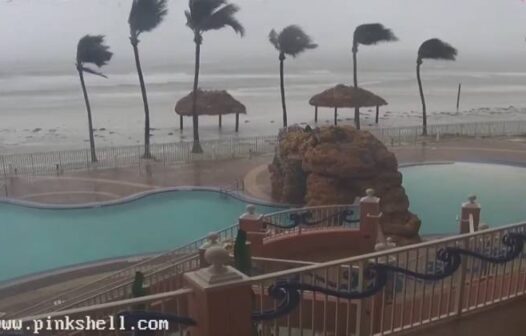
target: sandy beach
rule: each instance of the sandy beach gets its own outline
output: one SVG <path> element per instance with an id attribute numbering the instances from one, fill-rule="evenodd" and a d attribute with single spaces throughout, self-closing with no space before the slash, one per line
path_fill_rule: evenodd
<path id="1" fill-rule="evenodd" d="M 13 153 L 86 148 L 88 144 L 87 119 L 77 75 L 63 64 L 40 72 L 29 66 L 0 75 L 0 109 L 2 116 L 0 127 L 0 153 Z M 526 117 L 526 87 L 522 84 L 526 79 L 526 73 L 497 71 L 455 70 L 455 64 L 446 70 L 436 65 L 430 65 L 426 70 L 425 88 L 431 124 L 500 119 L 520 119 Z M 281 110 L 279 94 L 279 79 L 274 58 L 251 64 L 243 64 L 234 72 L 226 63 L 204 63 L 201 86 L 206 89 L 224 88 L 247 106 L 247 115 L 240 116 L 240 133 L 234 132 L 234 116 L 224 117 L 222 130 L 218 128 L 217 117 L 200 117 L 200 133 L 202 139 L 275 135 L 281 125 Z M 107 80 L 91 77 L 87 78 L 93 111 L 96 144 L 100 147 L 142 144 L 144 118 L 140 93 L 135 72 L 130 63 L 109 70 Z M 188 93 L 192 84 L 192 64 L 181 64 L 176 66 L 160 65 L 146 67 L 145 73 L 151 109 L 151 131 L 153 143 L 170 143 L 192 140 L 191 118 L 185 118 L 185 128 L 180 132 L 178 116 L 173 111 L 176 101 Z M 382 107 L 379 126 L 374 124 L 374 113 L 372 109 L 362 109 L 362 123 L 365 128 L 417 125 L 421 123 L 421 107 L 414 73 L 405 65 L 397 70 L 384 70 L 385 66 L 365 69 L 360 73 L 362 86 L 384 97 L 390 105 Z M 315 126 L 313 108 L 307 103 L 311 96 L 339 83 L 348 83 L 352 73 L 349 62 L 330 62 L 297 59 L 289 66 L 286 81 L 289 122 Z M 318 126 L 333 123 L 333 110 L 320 109 Z M 339 123 L 352 123 L 353 110 L 340 110 Z M 459 113 L 455 110 L 457 88 L 462 81 L 463 87 Z"/>

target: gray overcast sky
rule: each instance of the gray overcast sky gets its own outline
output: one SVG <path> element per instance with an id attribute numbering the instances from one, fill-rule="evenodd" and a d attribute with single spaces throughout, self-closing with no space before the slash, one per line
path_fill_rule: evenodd
<path id="1" fill-rule="evenodd" d="M 321 46 L 307 57 L 319 57 L 349 50 L 352 32 L 356 25 L 369 22 L 381 22 L 393 29 L 401 42 L 366 49 L 362 53 L 390 55 L 402 54 L 415 55 L 419 44 L 427 38 L 439 37 L 456 46 L 464 58 L 481 55 L 502 56 L 509 58 L 526 56 L 526 0 L 231 0 L 242 7 L 239 17 L 248 32 L 243 41 L 230 30 L 208 33 L 205 37 L 206 57 L 267 55 L 274 52 L 267 41 L 268 30 L 294 23 L 301 25 Z M 131 58 L 127 21 L 131 0 L 0 0 L 0 63 L 15 63 L 39 60 L 73 61 L 77 41 L 84 34 L 105 34 L 115 54 L 115 60 Z M 142 37 L 141 51 L 144 58 L 192 61 L 193 43 L 191 34 L 185 26 L 184 10 L 187 6 L 187 0 L 169 0 L 169 13 L 165 21 L 157 30 Z"/>

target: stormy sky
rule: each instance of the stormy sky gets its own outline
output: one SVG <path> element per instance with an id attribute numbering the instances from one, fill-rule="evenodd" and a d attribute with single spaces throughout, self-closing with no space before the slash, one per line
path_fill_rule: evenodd
<path id="1" fill-rule="evenodd" d="M 206 33 L 204 44 L 205 59 L 220 58 L 243 59 L 271 55 L 274 51 L 266 39 L 270 28 L 280 29 L 289 24 L 300 24 L 319 44 L 319 48 L 305 57 L 323 57 L 349 51 L 354 27 L 360 23 L 380 22 L 392 29 L 401 41 L 396 43 L 363 49 L 363 53 L 372 57 L 394 58 L 401 55 L 413 59 L 420 42 L 435 36 L 449 42 L 460 50 L 459 61 L 485 58 L 502 59 L 506 62 L 510 59 L 526 59 L 526 0 L 232 0 L 240 6 L 239 20 L 245 25 L 247 32 L 246 37 L 241 39 L 230 30 Z M 86 34 L 106 34 L 108 42 L 115 54 L 115 60 L 130 59 L 132 55 L 128 39 L 129 33 L 127 22 L 131 0 L 0 0 L 0 62 L 4 64 L 27 62 L 73 62 L 77 39 Z M 185 24 L 184 10 L 187 6 L 187 0 L 169 0 L 169 13 L 164 23 L 156 30 L 142 36 L 141 49 L 144 58 L 161 62 L 178 59 L 191 63 L 193 50 L 192 36 Z"/>

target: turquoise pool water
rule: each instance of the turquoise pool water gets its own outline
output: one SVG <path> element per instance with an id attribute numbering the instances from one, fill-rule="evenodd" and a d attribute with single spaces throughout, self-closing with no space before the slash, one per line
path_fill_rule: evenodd
<path id="1" fill-rule="evenodd" d="M 455 164 L 415 166 L 402 168 L 403 183 L 410 200 L 410 209 L 420 217 L 422 221 L 421 234 L 450 233 L 458 232 L 457 218 L 460 214 L 461 203 L 465 202 L 469 194 L 477 195 L 482 208 L 481 221 L 488 224 L 492 227 L 519 222 L 526 220 L 526 168 L 503 165 L 470 163 L 453 163 Z"/>
<path id="2" fill-rule="evenodd" d="M 34 209 L 4 204 L 0 204 L 0 281 L 40 271 L 101 259 L 167 250 L 202 237 L 211 231 L 216 231 L 235 224 L 239 215 L 245 211 L 246 202 L 214 192 L 198 191 L 179 191 L 152 195 L 139 200 L 119 205 L 98 208 L 65 210 L 52 210 Z M 258 212 L 265 213 L 281 210 L 276 208 L 257 206 Z"/>
<path id="3" fill-rule="evenodd" d="M 0 281 L 28 274 L 65 266 L 108 258 L 154 252 L 170 249 L 204 236 L 209 232 L 222 229 L 235 223 L 239 215 L 244 212 L 246 202 L 210 191 L 178 191 L 152 195 L 139 200 L 119 205 L 96 208 L 68 210 L 47 210 L 0 204 Z M 503 165 L 457 163 L 453 164 L 405 167 L 401 169 L 404 176 L 403 184 L 410 198 L 411 208 L 422 220 L 421 234 L 454 233 L 458 231 L 456 218 L 460 213 L 460 205 L 471 192 L 477 194 L 482 205 L 482 221 L 494 226 L 526 220 L 526 169 Z M 258 212 L 265 213 L 281 210 L 272 207 L 258 206 Z"/>

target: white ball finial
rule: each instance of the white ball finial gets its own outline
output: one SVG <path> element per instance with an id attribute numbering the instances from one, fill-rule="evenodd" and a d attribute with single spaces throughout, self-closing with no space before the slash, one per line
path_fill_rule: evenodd
<path id="1" fill-rule="evenodd" d="M 211 273 L 216 274 L 224 273 L 228 269 L 224 266 L 227 265 L 230 259 L 229 253 L 222 247 L 218 245 L 210 246 L 206 251 L 204 255 L 206 261 L 211 265 L 209 269 Z"/>
<path id="2" fill-rule="evenodd" d="M 219 241 L 219 236 L 217 232 L 210 232 L 207 236 L 207 240 L 208 240 L 210 244 L 217 244 L 218 239 Z"/>
<path id="3" fill-rule="evenodd" d="M 256 206 L 252 204 L 248 204 L 246 207 L 246 212 L 251 215 L 254 215 L 256 211 Z"/>

